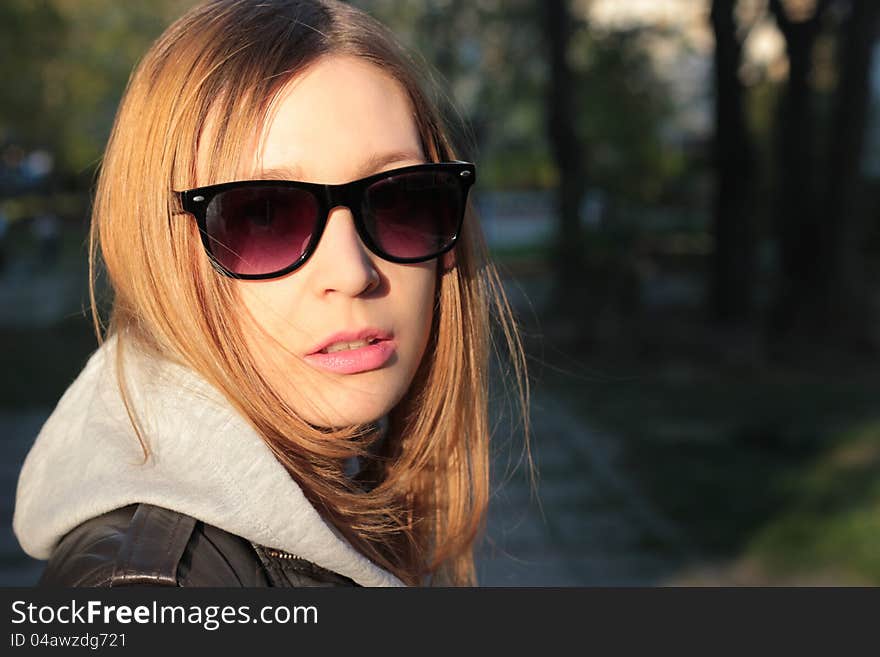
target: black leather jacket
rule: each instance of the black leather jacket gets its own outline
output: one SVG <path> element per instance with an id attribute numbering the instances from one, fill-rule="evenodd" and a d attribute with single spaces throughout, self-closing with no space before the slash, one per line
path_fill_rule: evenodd
<path id="1" fill-rule="evenodd" d="M 157 586 L 273 587 L 324 586 L 358 586 L 354 581 L 289 553 L 260 546 L 184 514 L 157 506 L 141 503 L 120 508 L 86 521 L 68 533 L 55 549 L 39 582 L 39 586 L 90 587 L 111 587 L 136 585 Z"/>

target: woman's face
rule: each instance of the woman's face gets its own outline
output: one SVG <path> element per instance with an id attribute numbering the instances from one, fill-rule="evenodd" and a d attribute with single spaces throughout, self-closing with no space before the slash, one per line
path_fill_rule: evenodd
<path id="1" fill-rule="evenodd" d="M 375 422 L 401 400 L 413 379 L 428 343 L 435 295 L 437 260 L 412 265 L 387 262 L 369 251 L 360 240 L 349 208 L 332 208 L 316 251 L 302 267 L 282 278 L 263 281 L 235 281 L 242 308 L 243 329 L 258 366 L 287 401 L 309 422 L 322 427 Z M 344 183 L 381 171 L 426 161 L 405 89 L 375 65 L 353 57 L 332 56 L 319 61 L 285 86 L 272 109 L 260 148 L 254 150 L 252 179 L 276 177 L 320 183 Z M 381 345 L 309 358 L 309 354 L 338 332 L 357 332 L 363 329 L 376 329 L 391 338 Z M 334 371 L 319 364 L 323 362 L 337 365 Z"/>

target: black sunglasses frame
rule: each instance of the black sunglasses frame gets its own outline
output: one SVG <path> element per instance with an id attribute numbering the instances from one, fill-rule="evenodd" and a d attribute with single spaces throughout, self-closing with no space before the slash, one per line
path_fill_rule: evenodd
<path id="1" fill-rule="evenodd" d="M 301 267 L 313 254 L 323 234 L 331 209 L 341 206 L 348 208 L 352 213 L 357 231 L 364 245 L 376 255 L 390 262 L 408 264 L 428 261 L 445 253 L 455 246 L 463 224 L 469 190 L 476 180 L 475 164 L 463 161 L 452 161 L 412 165 L 381 172 L 358 180 L 340 184 L 326 184 L 281 180 L 245 180 L 211 185 L 174 193 L 183 211 L 196 218 L 204 248 L 215 268 L 228 277 L 245 280 L 263 280 L 281 277 Z M 244 274 L 233 272 L 222 265 L 214 255 L 207 229 L 207 207 L 218 194 L 234 189 L 266 186 L 292 188 L 308 192 L 317 200 L 318 208 L 312 238 L 301 256 L 294 262 L 283 269 L 263 274 Z M 455 173 L 461 189 L 462 199 L 462 209 L 455 232 L 448 244 L 438 251 L 429 255 L 412 258 L 402 258 L 386 253 L 373 240 L 368 232 L 362 210 L 362 206 L 367 188 L 382 180 L 403 174 L 422 171 Z"/>

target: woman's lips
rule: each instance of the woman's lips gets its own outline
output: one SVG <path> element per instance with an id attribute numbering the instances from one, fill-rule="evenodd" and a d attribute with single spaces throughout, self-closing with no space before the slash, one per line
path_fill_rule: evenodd
<path id="1" fill-rule="evenodd" d="M 348 349 L 331 353 L 323 353 L 319 352 L 310 354 L 304 357 L 307 362 L 316 367 L 337 373 L 352 374 L 377 369 L 383 366 L 390 358 L 396 350 L 395 340 L 380 340 L 380 341 L 354 349 Z"/>

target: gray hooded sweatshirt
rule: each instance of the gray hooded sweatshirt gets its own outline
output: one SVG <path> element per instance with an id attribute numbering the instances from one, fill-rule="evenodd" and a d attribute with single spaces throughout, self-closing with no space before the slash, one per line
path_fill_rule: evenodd
<path id="1" fill-rule="evenodd" d="M 129 395 L 152 456 L 143 464 L 143 452 L 119 392 L 115 364 L 117 340 L 112 336 L 95 352 L 43 426 L 24 463 L 17 486 L 13 530 L 24 551 L 35 559 L 48 559 L 61 538 L 73 528 L 95 516 L 134 503 L 149 503 L 181 512 L 261 545 L 293 553 L 365 586 L 403 586 L 400 580 L 359 553 L 321 516 L 250 424 L 207 382 L 191 370 L 165 361 L 157 362 L 126 346 L 124 374 Z"/>

